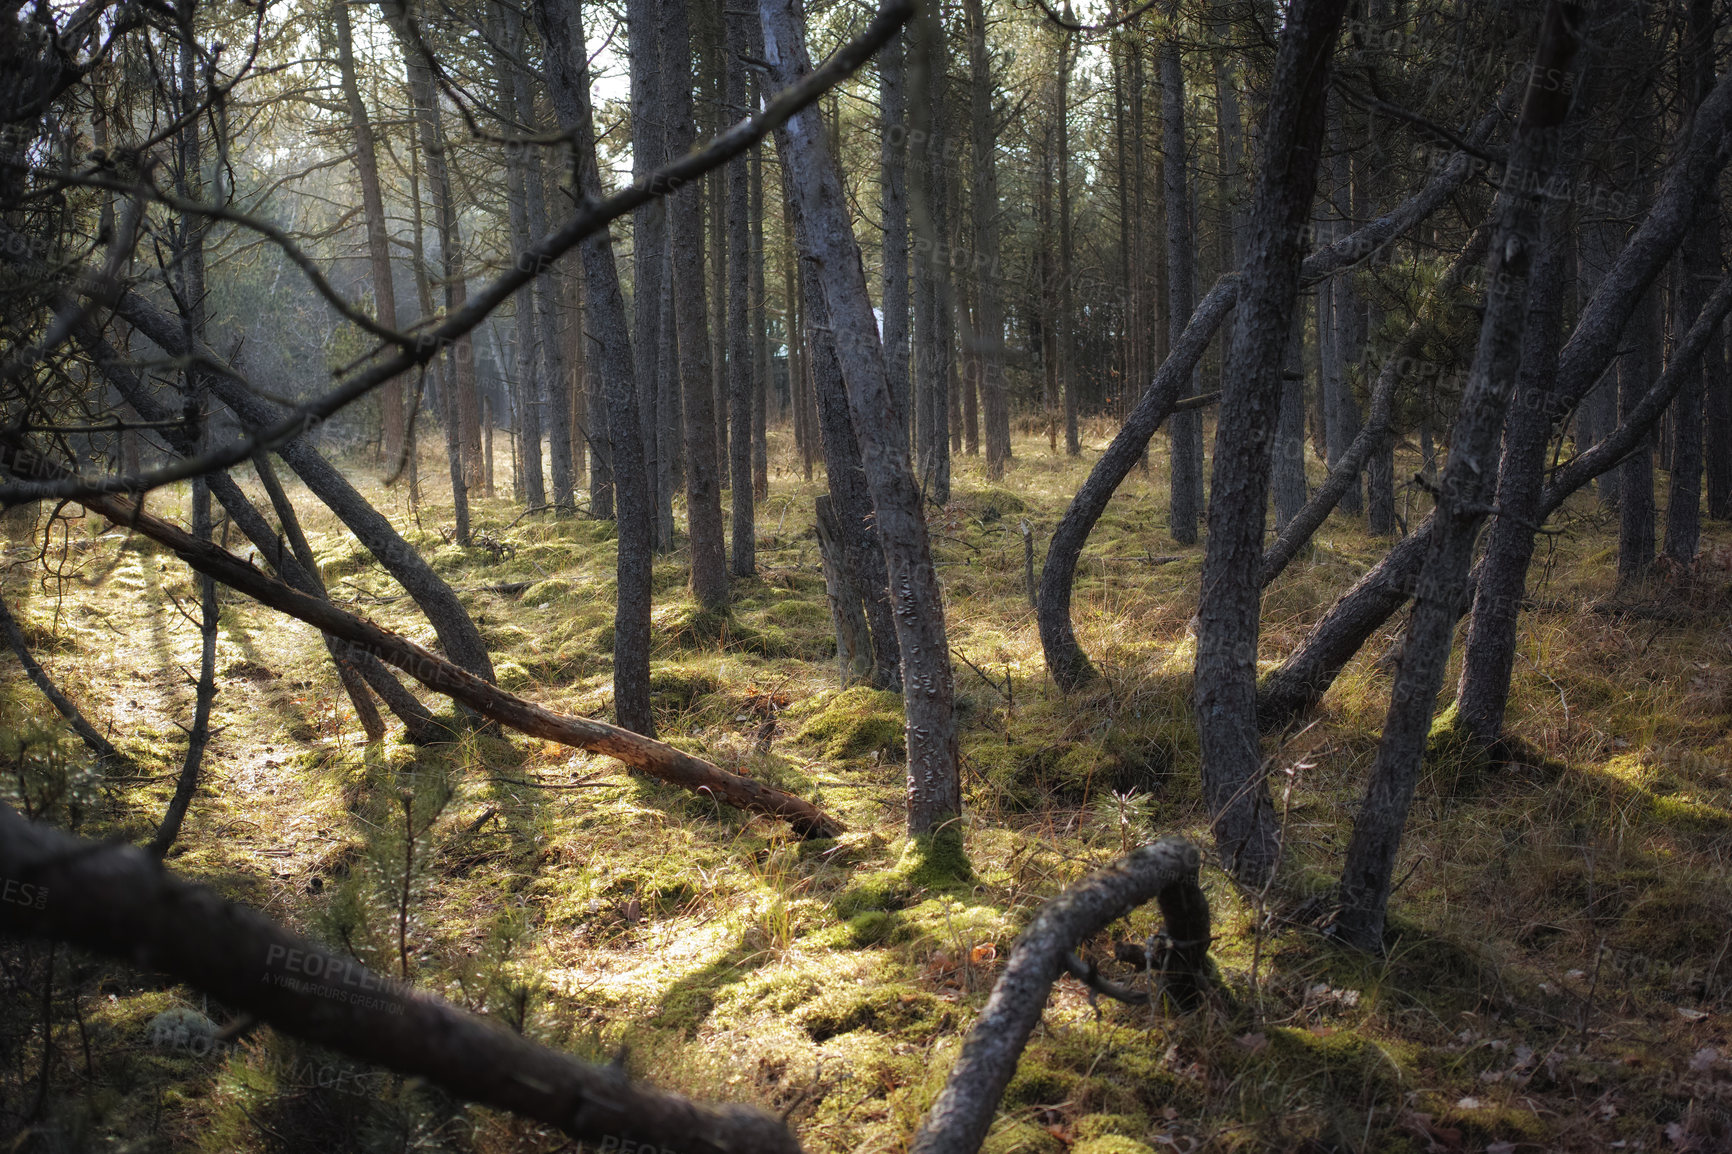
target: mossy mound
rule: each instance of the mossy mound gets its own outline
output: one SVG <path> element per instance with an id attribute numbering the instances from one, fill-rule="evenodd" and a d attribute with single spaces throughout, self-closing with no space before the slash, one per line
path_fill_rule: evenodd
<path id="1" fill-rule="evenodd" d="M 822 756 L 833 761 L 867 756 L 875 752 L 892 761 L 904 757 L 904 723 L 901 698 L 896 694 L 857 685 L 832 697 L 803 725 L 797 736 L 800 741 L 822 743 Z"/>
<path id="2" fill-rule="evenodd" d="M 1079 1142 L 1071 1146 L 1071 1154 L 1154 1154 L 1153 1148 L 1139 1141 L 1119 1135 L 1109 1135 Z"/>
<path id="3" fill-rule="evenodd" d="M 719 679 L 710 672 L 683 665 L 669 664 L 652 671 L 650 678 L 650 690 L 654 707 L 665 710 L 686 710 L 700 699 L 718 692 L 721 687 Z"/>
<path id="4" fill-rule="evenodd" d="M 1445 796 L 1455 796 L 1473 787 L 1484 778 L 1492 766 L 1492 755 L 1476 742 L 1459 716 L 1457 703 L 1436 714 L 1431 727 L 1424 756 L 1424 765 L 1434 791 Z"/>
<path id="5" fill-rule="evenodd" d="M 1059 1139 L 1046 1130 L 1026 1122 L 1011 1122 L 993 1131 L 981 1145 L 980 1154 L 1063 1154 L 1065 1146 Z"/>
<path id="6" fill-rule="evenodd" d="M 889 985 L 865 990 L 845 991 L 824 996 L 804 1006 L 797 1018 L 812 1041 L 819 1042 L 859 1030 L 894 1033 L 903 1037 L 930 1037 L 955 1025 L 955 1010 L 932 994 L 902 985 Z"/>

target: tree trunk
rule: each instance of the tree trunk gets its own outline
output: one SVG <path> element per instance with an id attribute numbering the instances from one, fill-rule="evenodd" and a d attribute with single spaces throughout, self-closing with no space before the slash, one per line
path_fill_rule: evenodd
<path id="1" fill-rule="evenodd" d="M 509 383 L 516 409 L 513 432 L 517 451 L 514 463 L 514 485 L 529 510 L 548 505 L 543 473 L 541 416 L 545 361 L 535 304 L 536 283 L 532 280 L 514 293 L 515 379 Z M 495 7 L 488 22 L 492 39 L 500 46 L 495 63 L 500 114 L 506 134 L 517 135 L 533 118 L 533 99 L 514 62 L 522 50 L 522 27 L 514 17 L 510 29 Z M 533 243 L 528 202 L 530 181 L 539 184 L 541 174 L 528 172 L 527 156 L 535 152 L 533 146 L 507 149 L 506 162 L 508 217 L 512 252 L 522 255 Z M 486 440 L 491 450 L 491 433 Z"/>
<path id="2" fill-rule="evenodd" d="M 776 134 L 816 264 L 844 377 L 890 579 L 896 632 L 901 654 L 908 761 L 909 835 L 936 834 L 960 817 L 961 801 L 953 704 L 954 686 L 940 592 L 932 560 L 919 490 L 897 427 L 881 346 L 836 162 L 829 152 L 816 114 L 809 108 L 795 114 Z M 765 54 L 776 82 L 785 87 L 810 71 L 801 24 L 790 0 L 761 0 Z"/>
<path id="3" fill-rule="evenodd" d="M 1255 884 L 1269 877 L 1279 858 L 1278 833 L 1269 806 L 1257 733 L 1255 679 L 1260 599 L 1255 577 L 1262 546 L 1271 466 L 1270 456 L 1304 251 L 1300 245 L 1315 189 L 1321 149 L 1329 59 L 1345 12 L 1346 0 L 1295 0 L 1282 30 L 1267 112 L 1259 140 L 1262 152 L 1250 214 L 1254 224 L 1219 417 L 1198 621 L 1195 702 L 1202 748 L 1203 786 L 1220 854 L 1237 877 Z"/>
<path id="4" fill-rule="evenodd" d="M 1058 269 L 1057 331 L 1054 336 L 1059 379 L 1063 395 L 1066 455 L 1080 455 L 1078 411 L 1073 274 L 1074 256 L 1072 234 L 1070 187 L 1069 88 L 1074 55 L 1071 51 L 1072 35 L 1067 29 L 1062 34 L 1057 85 L 1057 106 L 1055 110 L 1058 238 Z"/>
<path id="5" fill-rule="evenodd" d="M 1167 326 L 1170 345 L 1176 346 L 1194 310 L 1195 290 L 1194 245 L 1189 211 L 1190 191 L 1183 66 L 1176 28 L 1161 48 L 1164 195 L 1167 208 Z M 1168 423 L 1170 445 L 1169 528 L 1174 541 L 1186 545 L 1196 544 L 1202 509 L 1202 432 L 1200 412 L 1176 413 Z M 1186 396 L 1200 392 L 1200 376 L 1193 371 Z"/>
<path id="6" fill-rule="evenodd" d="M 406 0 L 381 0 L 381 9 L 401 48 L 441 250 L 441 272 L 447 316 L 456 313 L 467 300 L 463 240 L 447 157 L 441 112 L 431 66 L 423 51 L 418 34 L 412 30 Z M 461 484 L 465 490 L 483 485 L 479 403 L 476 385 L 472 338 L 467 334 L 457 339 L 447 358 L 448 371 L 445 378 L 456 423 L 456 445 L 461 465 Z"/>
<path id="7" fill-rule="evenodd" d="M 691 185 L 673 192 L 669 199 L 674 304 L 678 334 L 680 376 L 683 380 L 685 471 L 692 593 L 700 608 L 713 612 L 725 611 L 730 596 L 723 535 L 717 455 L 717 427 L 705 293 L 702 185 Z M 679 157 L 694 149 L 696 132 L 691 91 L 691 45 L 685 0 L 664 0 L 660 14 L 662 103 L 667 121 L 667 156 Z"/>
<path id="8" fill-rule="evenodd" d="M 395 330 L 398 325 L 389 238 L 378 169 L 375 139 L 367 110 L 359 89 L 353 53 L 352 33 L 347 4 L 339 0 L 331 6 L 337 34 L 338 62 L 343 95 L 355 144 L 355 167 L 361 194 L 375 302 L 375 317 L 382 326 Z M 379 390 L 384 456 L 390 469 L 398 468 L 406 453 L 404 397 L 401 380 L 392 380 Z"/>
<path id="9" fill-rule="evenodd" d="M 910 307 L 909 264 L 909 215 L 907 177 L 908 135 L 905 82 L 906 31 L 898 33 L 879 53 L 881 158 L 880 165 L 880 201 L 883 234 L 881 258 L 883 282 L 882 297 L 884 355 L 896 427 L 906 441 L 910 427 L 909 329 Z"/>
<path id="10" fill-rule="evenodd" d="M 663 308 L 667 287 L 669 199 L 657 198 L 632 211 L 632 338 L 641 446 L 652 510 L 654 547 L 659 551 L 672 547 L 671 472 L 666 456 L 669 449 L 663 430 L 664 361 L 674 356 L 674 334 L 663 330 Z M 631 150 L 633 182 L 644 182 L 667 159 L 665 107 L 661 91 L 660 0 L 628 0 L 626 11 L 629 49 Z M 583 44 L 572 30 L 575 44 Z"/>
<path id="11" fill-rule="evenodd" d="M 635 371 L 627 319 L 610 236 L 604 230 L 585 239 L 580 247 L 584 276 L 585 316 L 594 329 L 596 370 L 603 390 L 617 521 L 617 585 L 613 668 L 615 716 L 622 727 L 650 737 L 655 731 L 650 701 L 649 669 L 655 513 L 638 404 L 640 379 Z M 532 13 L 544 44 L 547 81 L 561 129 L 572 139 L 579 195 L 600 200 L 601 188 L 580 4 L 572 0 L 533 0 Z"/>
<path id="12" fill-rule="evenodd" d="M 1002 360 L 1004 320 L 999 294 L 1000 262 L 997 146 L 993 105 L 996 90 L 986 38 L 984 9 L 981 0 L 964 0 L 968 24 L 971 82 L 970 91 L 970 116 L 973 175 L 971 186 L 971 212 L 974 230 L 976 300 L 974 338 L 982 413 L 987 478 L 994 481 L 1001 479 L 1011 453 L 1008 401 Z"/>
<path id="13" fill-rule="evenodd" d="M 1440 688 L 1467 584 L 1475 541 L 1494 494 L 1496 479 L 1490 465 L 1501 439 L 1511 389 L 1519 374 L 1531 274 L 1545 240 L 1545 199 L 1539 192 L 1503 187 L 1496 204 L 1497 222 L 1485 276 L 1489 291 L 1477 349 L 1455 423 L 1424 564 L 1405 635 L 1391 700 L 1365 800 L 1355 820 L 1340 884 L 1341 907 L 1334 932 L 1363 950 L 1380 950 L 1394 864 L 1417 781 L 1437 693 Z M 1509 153 L 1511 170 L 1546 172 L 1568 164 L 1561 142 L 1572 95 L 1531 80 Z M 1586 12 L 1568 0 L 1549 0 L 1531 77 L 1572 76 Z"/>
<path id="14" fill-rule="evenodd" d="M 1545 240 L 1533 268 L 1514 404 L 1508 416 L 1496 489 L 1497 515 L 1491 525 L 1479 570 L 1456 699 L 1457 724 L 1480 749 L 1490 749 L 1502 731 L 1516 649 L 1518 617 L 1534 543 L 1533 524 L 1543 486 L 1547 452 L 1556 413 L 1553 408 L 1561 335 L 1565 255 L 1570 229 L 1561 222 Z"/>
<path id="15" fill-rule="evenodd" d="M 1303 324 L 1291 323 L 1281 378 L 1279 409 L 1275 427 L 1271 473 L 1277 534 L 1283 533 L 1305 507 L 1307 493 L 1307 481 L 1305 470 L 1303 342 Z"/>
<path id="16" fill-rule="evenodd" d="M 726 362 L 729 410 L 732 550 L 728 572 L 737 577 L 752 577 L 755 572 L 755 538 L 753 452 L 754 343 L 751 339 L 749 202 L 750 178 L 748 157 L 737 158 L 721 171 L 725 178 L 728 251 L 726 265 Z M 722 14 L 726 27 L 725 80 L 725 120 L 732 122 L 746 115 L 748 34 L 752 15 L 748 10 L 728 11 Z"/>

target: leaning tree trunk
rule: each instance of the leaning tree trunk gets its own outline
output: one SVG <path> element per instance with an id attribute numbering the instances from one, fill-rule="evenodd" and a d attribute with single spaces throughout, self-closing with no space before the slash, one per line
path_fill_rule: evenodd
<path id="1" fill-rule="evenodd" d="M 1548 447 L 1557 414 L 1553 408 L 1561 333 L 1565 256 L 1571 230 L 1562 222 L 1547 236 L 1533 269 L 1514 405 L 1508 417 L 1496 490 L 1497 515 L 1492 524 L 1479 570 L 1456 700 L 1457 724 L 1480 749 L 1489 749 L 1502 731 L 1516 647 L 1516 627 L 1534 542 L 1533 521 L 1542 492 Z"/>
<path id="2" fill-rule="evenodd" d="M 1202 746 L 1204 792 L 1222 857 L 1239 878 L 1256 883 L 1270 876 L 1279 856 L 1278 834 L 1268 802 L 1257 729 L 1255 677 L 1260 604 L 1256 573 L 1261 554 L 1271 467 L 1270 452 L 1280 401 L 1282 376 L 1304 255 L 1301 245 L 1317 180 L 1329 62 L 1347 0 L 1295 0 L 1283 29 L 1260 143 L 1262 147 L 1251 211 L 1253 226 L 1219 416 L 1198 620 L 1194 700 Z"/>
<path id="3" fill-rule="evenodd" d="M 1545 200 L 1539 192 L 1506 187 L 1500 192 L 1485 284 L 1511 287 L 1489 291 L 1475 357 L 1458 411 L 1423 569 L 1401 651 L 1400 664 L 1365 800 L 1357 816 L 1342 873 L 1336 932 L 1346 941 L 1364 950 L 1380 950 L 1395 859 L 1418 777 L 1436 697 L 1441 686 L 1478 533 L 1494 494 L 1495 474 L 1492 468 L 1521 359 L 1529 278 L 1544 238 Z M 1561 139 L 1574 94 L 1531 80 L 1509 153 L 1511 170 L 1548 171 L 1565 162 Z M 1546 10 L 1532 77 L 1572 76 L 1586 12 L 1580 4 L 1552 0 Z"/>
<path id="4" fill-rule="evenodd" d="M 1559 359 L 1557 405 L 1562 412 L 1575 408 L 1596 387 L 1619 349 L 1626 323 L 1689 230 L 1702 196 L 1727 163 L 1720 150 L 1732 117 L 1732 72 L 1720 77 L 1709 99 L 1698 109 L 1684 145 L 1667 172 L 1661 192 L 1641 224 L 1620 251 L 1579 316 Z M 1259 723 L 1266 729 L 1279 729 L 1316 706 L 1338 673 L 1372 634 L 1412 595 L 1433 522 L 1429 517 L 1339 599 L 1276 670 L 1264 677 L 1259 692 Z M 1607 472 L 1601 467 L 1581 483 Z"/>
<path id="5" fill-rule="evenodd" d="M 583 266 L 585 314 L 594 331 L 594 359 L 605 403 L 612 483 L 617 514 L 617 582 L 613 674 L 616 718 L 622 727 L 650 737 L 655 731 L 650 702 L 649 667 L 655 514 L 638 405 L 638 383 L 623 299 L 610 236 L 604 231 L 588 236 L 579 247 Z M 585 196 L 599 201 L 601 188 L 580 4 L 573 0 L 533 0 L 533 16 L 544 44 L 547 81 L 560 126 L 573 140 L 577 188 Z"/>
<path id="6" fill-rule="evenodd" d="M 907 172 L 908 134 L 905 82 L 907 34 L 901 32 L 879 53 L 881 158 L 880 163 L 880 203 L 882 219 L 882 298 L 884 354 L 896 427 L 906 441 L 911 418 L 909 364 L 910 346 L 909 221 Z"/>
<path id="7" fill-rule="evenodd" d="M 909 834 L 933 834 L 958 819 L 961 807 L 953 702 L 954 688 L 942 604 L 918 487 L 895 422 L 895 410 L 884 367 L 884 357 L 836 161 L 830 153 L 817 114 L 810 108 L 795 114 L 776 134 L 816 264 L 844 377 L 890 579 L 902 665 L 908 758 Z M 811 70 L 800 20 L 790 0 L 760 0 L 766 55 L 772 76 L 785 88 Z M 879 21 L 898 17 L 881 11 Z"/>

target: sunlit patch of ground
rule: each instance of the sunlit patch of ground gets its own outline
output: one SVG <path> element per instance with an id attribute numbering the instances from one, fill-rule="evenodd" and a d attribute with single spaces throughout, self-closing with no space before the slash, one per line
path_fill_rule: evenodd
<path id="1" fill-rule="evenodd" d="M 1074 621 L 1104 678 L 1067 700 L 1047 680 L 1026 588 L 1022 524 L 1031 528 L 1037 568 L 1057 519 L 1111 432 L 1093 424 L 1075 461 L 1024 435 L 1005 480 L 988 486 L 976 459 L 959 459 L 952 502 L 929 513 L 955 651 L 971 877 L 923 876 L 903 846 L 899 717 L 895 697 L 838 689 L 811 512 L 823 475 L 805 481 L 784 435 L 773 442 L 771 497 L 759 507 L 758 577 L 735 582 L 735 612 L 721 631 L 694 619 L 680 553 L 657 561 L 654 687 L 658 722 L 669 741 L 813 798 L 849 825 L 842 839 L 801 846 L 784 827 L 642 779 L 603 759 L 518 737 L 475 734 L 436 748 L 366 747 L 316 632 L 225 595 L 214 740 L 172 867 L 512 1028 L 700 1097 L 755 1101 L 787 1116 L 810 1151 L 901 1151 L 931 1100 L 1024 921 L 1062 886 L 1156 833 L 1207 838 L 1188 701 L 1200 549 L 1167 536 L 1164 440 L 1109 507 L 1078 568 Z M 1531 763 L 1487 768 L 1438 750 L 1421 785 L 1398 874 L 1394 945 L 1382 960 L 1344 954 L 1315 932 L 1388 705 L 1393 620 L 1343 673 L 1310 728 L 1267 746 L 1290 850 L 1289 883 L 1267 895 L 1243 894 L 1211 866 L 1203 876 L 1216 916 L 1220 1001 L 1190 1018 L 1103 1003 L 1062 980 L 1005 1101 L 989 1150 L 1138 1154 L 1151 1150 L 1711 1150 L 1731 1140 L 1732 1044 L 1721 1018 L 1732 983 L 1732 697 L 1730 573 L 1709 564 L 1691 591 L 1613 588 L 1615 521 L 1580 497 L 1537 558 L 1514 676 L 1510 728 Z M 203 1059 L 149 1048 L 144 1023 L 175 1003 L 226 1017 L 195 994 L 59 953 L 48 1096 L 62 1148 L 150 1150 L 407 1149 L 557 1150 L 560 1138 L 388 1078 L 346 1097 L 295 1083 L 303 1050 L 265 1030 L 245 1055 Z M 54 677 L 138 764 L 133 776 L 101 780 L 20 674 L 1 689 L 8 797 L 95 836 L 149 837 L 172 789 L 192 712 L 197 590 L 184 568 L 123 532 L 82 521 L 48 558 L 63 581 L 16 563 L 0 586 Z M 519 517 L 507 496 L 475 502 L 476 527 L 508 549 L 456 548 L 430 456 L 419 511 L 362 461 L 350 473 L 467 602 L 507 687 L 559 709 L 609 716 L 614 545 L 604 523 Z M 1337 515 L 1266 594 L 1261 662 L 1275 663 L 1388 545 Z M 295 490 L 334 599 L 425 644 L 434 636 L 377 564 Z M 40 1070 L 44 948 L 6 947 L 13 997 L 0 1023 L 17 1042 L 0 1079 L 9 1100 L 34 1099 Z M 1139 940 L 1157 927 L 1145 909 L 1113 935 Z M 1709 525 L 1704 552 L 1726 556 L 1726 527 Z M 1426 504 L 1416 491 L 1397 502 L 1413 524 Z"/>

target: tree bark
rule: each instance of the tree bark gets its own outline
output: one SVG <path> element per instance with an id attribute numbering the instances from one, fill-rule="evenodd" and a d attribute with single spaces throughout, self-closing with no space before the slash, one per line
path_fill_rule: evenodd
<path id="1" fill-rule="evenodd" d="M 880 164 L 880 203 L 883 233 L 881 258 L 883 282 L 882 297 L 884 355 L 896 428 L 907 441 L 911 416 L 909 366 L 910 352 L 909 217 L 907 177 L 908 141 L 908 120 L 906 104 L 906 31 L 895 36 L 879 54 L 881 159 Z"/>
<path id="2" fill-rule="evenodd" d="M 1553 406 L 1561 335 L 1565 250 L 1570 242 L 1568 226 L 1559 224 L 1545 240 L 1534 265 L 1513 408 L 1508 416 L 1496 486 L 1497 514 L 1491 525 L 1479 569 L 1456 699 L 1457 723 L 1480 749 L 1490 749 L 1502 731 L 1517 640 L 1517 621 L 1534 544 L 1534 518 L 1543 487 L 1547 451 L 1557 413 Z"/>
<path id="3" fill-rule="evenodd" d="M 748 158 L 740 157 L 725 168 L 728 254 L 726 264 L 726 362 L 729 408 L 732 552 L 728 572 L 736 577 L 749 577 L 755 574 L 755 538 L 753 456 L 754 347 L 750 335 L 750 239 L 748 223 L 750 171 Z M 726 117 L 732 119 L 746 114 L 748 30 L 752 14 L 744 9 L 723 12 L 726 27 L 725 96 Z"/>
<path id="4" fill-rule="evenodd" d="M 890 580 L 897 638 L 900 646 L 908 758 L 909 834 L 932 834 L 956 820 L 961 808 L 953 702 L 954 687 L 940 591 L 932 561 L 920 493 L 909 465 L 905 443 L 895 432 L 895 414 L 859 250 L 853 235 L 839 173 L 812 109 L 796 113 L 777 134 L 818 272 L 836 342 Z M 802 26 L 789 0 L 761 0 L 765 50 L 772 76 L 784 87 L 810 71 Z"/>
<path id="5" fill-rule="evenodd" d="M 987 1003 L 969 1033 L 942 1090 L 910 1147 L 912 1154 L 972 1154 L 979 1149 L 1028 1039 L 1041 1020 L 1052 984 L 1065 971 L 1074 947 L 1150 900 L 1158 900 L 1173 945 L 1171 967 L 1185 981 L 1198 982 L 1207 953 L 1210 916 L 1206 897 L 1197 883 L 1201 857 L 1195 847 L 1179 838 L 1165 838 L 1139 849 L 1061 892 L 1047 903 L 1018 938 Z"/>
<path id="6" fill-rule="evenodd" d="M 1195 290 L 1194 245 L 1189 211 L 1190 191 L 1183 66 L 1176 27 L 1161 48 L 1161 61 L 1164 193 L 1167 210 L 1168 334 L 1171 345 L 1177 347 L 1194 310 Z M 1201 413 L 1191 412 L 1176 414 L 1168 421 L 1170 444 L 1169 529 L 1174 540 L 1183 545 L 1196 544 L 1203 511 L 1203 458 Z M 1186 395 L 1200 393 L 1200 376 L 1193 370 Z"/>
<path id="7" fill-rule="evenodd" d="M 359 87 L 353 53 L 352 33 L 347 4 L 339 0 L 331 6 L 336 29 L 340 80 L 351 133 L 355 141 L 355 168 L 360 188 L 374 294 L 375 317 L 382 326 L 395 330 L 398 324 L 389 237 L 378 170 L 376 143 L 368 112 Z M 382 385 L 379 393 L 384 457 L 392 469 L 398 468 L 406 450 L 404 396 L 400 378 Z"/>
<path id="8" fill-rule="evenodd" d="M 467 292 L 463 241 L 446 153 L 446 140 L 430 63 L 427 59 L 405 0 L 380 0 L 381 10 L 400 44 L 441 248 L 441 274 L 447 315 L 455 314 L 466 302 Z M 479 408 L 472 339 L 466 334 L 458 338 L 448 355 L 445 381 L 451 394 L 451 406 L 456 422 L 456 443 L 462 468 L 461 483 L 465 490 L 483 485 Z"/>
<path id="9" fill-rule="evenodd" d="M 973 352 L 977 360 L 987 478 L 993 481 L 1001 479 L 1011 454 L 1008 399 L 1003 366 L 1003 310 L 999 295 L 1000 268 L 999 199 L 994 103 L 996 89 L 986 37 L 984 8 L 981 0 L 965 0 L 964 7 L 968 23 L 971 82 L 970 91 L 970 117 L 973 175 L 971 186 L 971 211 L 974 229 L 976 302 Z"/>
<path id="10" fill-rule="evenodd" d="M 1496 202 L 1497 223 L 1486 271 L 1487 302 L 1478 345 L 1456 420 L 1425 560 L 1401 650 L 1400 662 L 1366 798 L 1357 816 L 1342 873 L 1336 934 L 1363 950 L 1380 950 L 1395 860 L 1418 777 L 1432 715 L 1462 606 L 1476 537 L 1495 493 L 1496 477 L 1491 464 L 1501 438 L 1511 390 L 1520 369 L 1530 276 L 1544 239 L 1544 198 L 1537 192 L 1505 185 Z M 1512 171 L 1550 172 L 1567 165 L 1561 138 L 1574 95 L 1531 81 L 1510 149 Z M 1573 76 L 1586 10 L 1572 1 L 1549 0 L 1531 76 Z"/>
<path id="11" fill-rule="evenodd" d="M 604 398 L 617 524 L 616 603 L 613 676 L 616 719 L 622 727 L 650 737 L 655 734 L 649 687 L 649 667 L 655 513 L 638 404 L 641 381 L 635 370 L 629 329 L 611 241 L 605 230 L 585 238 L 580 247 L 584 278 L 585 316 L 595 331 L 596 372 Z M 560 126 L 573 140 L 578 195 L 591 201 L 600 199 L 601 189 L 581 8 L 575 0 L 534 0 L 532 12 L 544 45 L 547 80 Z"/>
<path id="12" fill-rule="evenodd" d="M 1283 28 L 1260 142 L 1261 152 L 1251 210 L 1253 226 L 1219 416 L 1198 622 L 1194 700 L 1202 748 L 1203 786 L 1221 856 L 1239 879 L 1260 884 L 1276 866 L 1280 849 L 1264 781 L 1257 728 L 1255 679 L 1260 599 L 1255 573 L 1261 556 L 1271 466 L 1270 455 L 1303 256 L 1302 241 L 1315 189 L 1323 135 L 1324 105 L 1330 59 L 1347 0 L 1295 0 Z"/>

